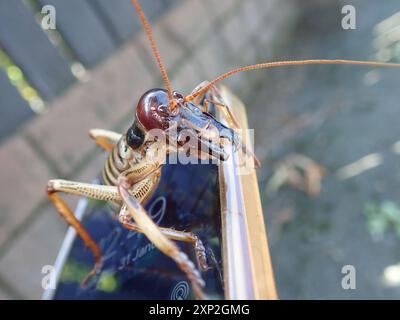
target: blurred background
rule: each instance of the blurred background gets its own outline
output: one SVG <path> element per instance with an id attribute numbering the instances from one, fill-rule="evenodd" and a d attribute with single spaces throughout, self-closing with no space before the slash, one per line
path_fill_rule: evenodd
<path id="1" fill-rule="evenodd" d="M 345 66 L 309 66 L 250 72 L 225 81 L 246 104 L 250 128 L 254 128 L 256 152 L 263 164 L 258 176 L 279 295 L 282 299 L 377 298 L 400 298 L 400 181 L 399 70 Z M 101 171 L 106 155 L 97 150 L 86 134 L 90 128 L 98 127 L 123 132 L 132 121 L 137 98 L 147 89 L 162 85 L 161 78 L 130 0 L 0 0 L 0 299 L 41 298 L 42 265 L 53 264 L 67 227 L 45 198 L 45 187 L 48 179 L 57 177 L 89 182 Z M 313 58 L 375 60 L 400 62 L 400 4 L 398 0 L 329 1 L 317 0 L 143 0 L 142 4 L 152 23 L 161 52 L 175 89 L 188 93 L 199 83 L 236 67 L 265 61 Z M 342 267 L 350 264 L 356 269 L 356 290 L 342 289 Z M 43 30 L 41 25 L 46 14 L 41 12 L 44 5 L 53 5 L 56 10 L 56 30 Z M 346 5 L 355 6 L 356 29 L 342 29 L 342 8 Z M 77 199 L 69 196 L 68 203 L 75 207 Z"/>

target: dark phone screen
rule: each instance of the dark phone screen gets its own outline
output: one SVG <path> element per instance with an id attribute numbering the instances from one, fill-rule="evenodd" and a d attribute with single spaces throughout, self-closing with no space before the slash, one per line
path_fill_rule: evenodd
<path id="1" fill-rule="evenodd" d="M 144 235 L 127 230 L 121 226 L 111 208 L 105 202 L 90 201 L 82 222 L 93 237 L 100 245 L 104 254 L 104 265 L 99 275 L 95 277 L 87 288 L 81 288 L 81 281 L 91 269 L 93 265 L 93 258 L 91 253 L 83 244 L 80 238 L 75 238 L 59 280 L 54 299 L 161 299 L 174 300 L 195 298 L 192 292 L 190 283 L 172 260 L 164 255 L 148 241 Z M 199 236 L 206 248 L 208 263 L 211 269 L 201 274 L 206 283 L 205 292 L 210 299 L 223 299 L 223 276 L 221 250 L 221 218 L 218 176 L 218 166 L 213 164 L 189 165 L 176 164 L 163 166 L 160 185 L 146 205 L 146 209 L 158 225 L 191 232 Z M 176 242 L 183 251 L 195 262 L 193 246 L 182 242 Z"/>

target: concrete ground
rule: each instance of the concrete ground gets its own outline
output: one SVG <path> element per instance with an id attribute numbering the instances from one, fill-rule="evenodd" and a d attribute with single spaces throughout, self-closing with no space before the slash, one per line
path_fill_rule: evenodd
<path id="1" fill-rule="evenodd" d="M 226 81 L 247 104 L 250 127 L 254 128 L 256 151 L 264 164 L 258 173 L 278 289 L 281 298 L 400 298 L 399 273 L 394 266 L 385 273 L 385 268 L 400 263 L 400 240 L 396 234 L 397 208 L 400 204 L 399 185 L 399 146 L 393 144 L 400 139 L 398 97 L 399 71 L 342 66 L 316 66 L 254 72 Z M 130 123 L 135 99 L 146 89 L 160 84 L 160 78 L 147 48 L 143 33 L 92 72 L 87 83 L 77 85 L 54 103 L 48 113 L 34 120 L 0 146 L 0 161 L 4 169 L 0 174 L 0 277 L 0 298 L 40 298 L 41 266 L 53 263 L 65 231 L 65 226 L 45 198 L 44 187 L 47 179 L 55 177 L 89 181 L 102 169 L 104 157 L 87 138 L 87 130 L 93 127 L 121 130 Z M 161 51 L 172 76 L 174 87 L 186 92 L 205 79 L 209 79 L 236 66 L 275 59 L 329 58 L 374 59 L 376 51 L 372 44 L 374 26 L 400 10 L 398 0 L 386 0 L 384 6 L 378 1 L 349 1 L 355 5 L 357 14 L 357 29 L 345 31 L 340 27 L 342 3 L 313 0 L 299 6 L 295 0 L 251 0 L 247 1 L 221 0 L 216 7 L 212 1 L 187 0 L 154 25 Z M 306 155 L 327 168 L 328 174 L 322 182 L 320 197 L 312 198 L 290 187 L 284 187 L 274 194 L 266 194 L 266 188 L 276 163 L 292 152 Z M 341 286 L 343 265 L 354 265 L 356 272 L 356 290 L 344 290 Z M 386 231 L 379 235 L 373 234 L 371 224 L 375 225 L 389 215 Z M 186 19 L 191 12 L 197 12 L 196 19 Z M 371 215 L 366 213 L 366 205 L 373 208 Z M 391 211 L 384 206 L 389 200 Z M 342 168 L 355 162 L 356 166 Z M 72 206 L 77 200 L 69 198 Z"/>
<path id="2" fill-rule="evenodd" d="M 272 257 L 280 298 L 329 299 L 333 298 L 356 299 L 400 298 L 399 280 L 400 244 L 399 234 L 396 230 L 400 211 L 400 163 L 398 142 L 400 138 L 399 71 L 341 66 L 318 66 L 269 71 L 265 78 L 260 78 L 260 90 L 245 99 L 249 107 L 250 122 L 255 128 L 255 139 L 259 154 L 264 156 L 264 169 L 259 176 L 272 250 Z M 375 59 L 376 50 L 372 45 L 376 35 L 373 31 L 376 25 L 400 10 L 399 1 L 385 1 L 384 5 L 376 1 L 353 1 L 357 14 L 357 30 L 346 31 L 340 28 L 340 9 L 334 5 L 305 9 L 290 43 L 281 56 L 292 58 L 330 58 Z M 312 198 L 292 188 L 284 187 L 276 194 L 268 195 L 265 190 L 275 164 L 290 153 L 299 153 L 307 156 L 326 167 L 328 174 L 322 183 L 322 190 L 319 197 Z M 356 290 L 343 290 L 341 284 L 344 276 L 341 272 L 343 265 L 354 265 L 356 273 Z M 388 214 L 393 216 L 383 233 L 375 233 Z M 372 207 L 374 212 L 368 215 L 367 206 Z"/>

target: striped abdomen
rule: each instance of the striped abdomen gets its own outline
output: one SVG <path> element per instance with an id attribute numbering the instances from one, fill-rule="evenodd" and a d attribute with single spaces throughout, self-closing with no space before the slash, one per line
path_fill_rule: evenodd
<path id="1" fill-rule="evenodd" d="M 120 155 L 120 147 L 118 143 L 110 153 L 110 154 L 105 164 L 102 175 L 104 185 L 116 186 L 120 174 L 128 172 L 130 177 L 140 176 L 144 172 L 150 171 L 153 166 L 144 160 L 138 162 L 132 165 Z M 147 177 L 133 185 L 131 189 L 131 194 L 141 202 L 147 200 L 156 189 L 160 179 L 161 173 L 161 169 L 160 169 L 148 175 Z"/>
<path id="2" fill-rule="evenodd" d="M 119 152 L 119 147 L 117 143 L 110 153 L 104 166 L 102 176 L 104 184 L 107 185 L 116 186 L 119 175 L 123 172 L 129 168 L 129 164 L 127 160 L 122 158 Z"/>

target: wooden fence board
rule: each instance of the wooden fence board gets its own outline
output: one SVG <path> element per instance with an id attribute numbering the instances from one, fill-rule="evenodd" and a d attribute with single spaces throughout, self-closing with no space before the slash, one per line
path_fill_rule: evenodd
<path id="1" fill-rule="evenodd" d="M 119 43 L 121 43 L 131 38 L 137 31 L 142 29 L 142 26 L 131 0 L 119 0 L 115 1 L 103 0 L 87 0 L 104 20 L 106 24 L 111 30 L 111 31 L 115 36 Z M 180 0 L 152 0 L 150 1 L 141 1 L 141 4 L 150 22 L 154 22 L 170 7 Z"/>
<path id="2" fill-rule="evenodd" d="M 13 60 L 23 71 L 31 83 L 40 93 L 45 100 L 50 100 L 55 97 L 73 82 L 74 78 L 70 70 L 69 62 L 62 56 L 54 45 L 50 41 L 35 19 L 32 11 L 23 4 L 21 0 L 15 0 L 11 1 L 0 1 L 0 46 L 10 55 Z"/>
<path id="3" fill-rule="evenodd" d="M 19 126 L 34 115 L 34 113 L 29 106 L 27 102 L 20 95 L 16 88 L 10 83 L 8 78 L 4 71 L 0 69 L 0 137 L 0 141 L 6 136 L 10 134 Z"/>
<path id="4" fill-rule="evenodd" d="M 53 5 L 56 10 L 56 28 L 61 36 L 76 55 L 76 59 L 87 67 L 92 68 L 103 59 L 113 53 L 118 46 L 132 38 L 139 31 L 143 29 L 131 0 L 37 0 L 40 5 Z M 31 84 L 40 94 L 45 101 L 50 101 L 59 95 L 71 84 L 76 81 L 71 72 L 71 63 L 49 39 L 36 20 L 34 11 L 23 3 L 23 0 L 0 0 L 0 46 L 22 70 Z M 18 126 L 34 115 L 27 102 L 20 95 L 16 88 L 12 86 L 4 72 L 0 70 L 0 140 L 10 133 Z M 142 0 L 141 3 L 149 19 L 153 24 L 166 10 L 183 0 Z"/>
<path id="5" fill-rule="evenodd" d="M 140 30 L 141 26 L 136 16 L 137 15 L 131 0 L 120 0 L 116 1 L 102 0 L 87 0 L 98 13 L 101 18 L 104 19 L 106 25 L 117 41 L 119 45 L 120 44 L 131 38 L 138 30 Z"/>
<path id="6" fill-rule="evenodd" d="M 71 48 L 77 56 L 79 61 L 89 68 L 93 67 L 103 59 L 113 52 L 116 47 L 116 41 L 112 37 L 103 22 L 94 11 L 90 4 L 85 0 L 39 0 L 40 5 L 53 5 L 56 10 L 57 29 L 61 34 L 66 42 Z M 116 3 L 119 1 L 111 1 Z"/>

